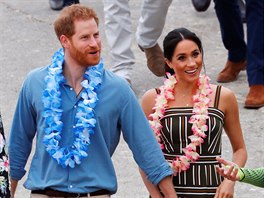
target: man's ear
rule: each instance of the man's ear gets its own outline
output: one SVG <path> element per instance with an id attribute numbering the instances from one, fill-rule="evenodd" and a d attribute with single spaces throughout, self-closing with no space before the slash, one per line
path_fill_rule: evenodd
<path id="1" fill-rule="evenodd" d="M 63 48 L 69 48 L 70 46 L 70 39 L 66 36 L 65 35 L 61 35 L 60 38 L 61 46 L 62 44 Z"/>

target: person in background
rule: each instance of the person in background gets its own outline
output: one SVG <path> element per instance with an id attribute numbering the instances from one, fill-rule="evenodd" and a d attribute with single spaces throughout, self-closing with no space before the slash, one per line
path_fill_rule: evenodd
<path id="1" fill-rule="evenodd" d="M 224 45 L 228 52 L 228 56 L 223 70 L 218 74 L 217 79 L 218 82 L 223 83 L 231 82 L 237 80 L 239 73 L 243 70 L 247 69 L 247 73 L 249 86 L 249 90 L 245 102 L 245 108 L 251 108 L 256 109 L 264 106 L 264 56 L 263 22 L 264 20 L 264 1 L 254 0 L 247 0 L 246 5 L 247 21 L 247 46 L 244 38 L 244 34 L 240 8 L 237 0 L 214 0 L 216 14 L 219 21 L 222 39 Z M 171 4 L 172 0 L 166 0 L 162 1 L 154 0 L 144 0 L 141 9 L 141 15 L 137 29 L 136 36 L 137 42 L 140 48 L 144 52 L 147 59 L 147 64 L 151 71 L 158 76 L 162 76 L 165 74 L 164 67 L 164 59 L 162 51 L 158 43 L 158 39 L 162 32 L 165 22 L 168 9 Z"/>
<path id="2" fill-rule="evenodd" d="M 147 175 L 150 181 L 161 189 L 167 198 L 177 198 L 171 180 L 172 170 L 165 160 L 153 133 L 134 93 L 126 81 L 104 68 L 104 64 L 101 54 L 102 45 L 98 28 L 99 22 L 97 15 L 93 9 L 82 5 L 75 4 L 64 8 L 60 13 L 54 24 L 55 31 L 62 48 L 55 53 L 49 66 L 35 69 L 28 74 L 21 88 L 10 132 L 9 145 L 11 185 L 11 193 L 14 198 L 18 182 L 25 174 L 25 165 L 31 151 L 34 137 L 36 137 L 36 149 L 31 162 L 28 176 L 24 184 L 25 188 L 31 190 L 31 198 L 37 198 L 41 196 L 49 198 L 54 197 L 109 197 L 117 192 L 117 181 L 113 164 L 111 158 L 118 144 L 122 132 L 124 138 L 132 152 L 134 158 L 138 165 Z"/>
<path id="3" fill-rule="evenodd" d="M 193 7 L 194 7 L 197 12 L 205 12 L 208 8 L 210 6 L 211 0 L 192 0 Z M 238 0 L 239 8 L 240 8 L 241 16 L 243 23 L 247 22 L 246 21 L 246 11 L 245 0 Z"/>
<path id="4" fill-rule="evenodd" d="M 264 1 L 254 0 L 246 0 L 247 30 L 247 76 L 249 87 L 249 91 L 246 98 L 244 107 L 247 108 L 256 109 L 260 108 L 264 106 Z"/>
<path id="5" fill-rule="evenodd" d="M 244 37 L 243 23 L 242 22 L 240 9 L 237 0 L 215 0 L 215 7 L 220 26 L 224 45 L 228 52 L 228 59 L 224 68 L 218 75 L 217 80 L 218 82 L 223 83 L 231 82 L 237 80 L 240 71 L 247 69 L 247 78 L 249 87 L 249 91 L 246 97 L 244 107 L 250 109 L 257 109 L 264 106 L 264 31 L 264 1 L 254 0 L 246 0 L 246 12 L 247 34 L 247 45 L 245 44 Z"/>
<path id="6" fill-rule="evenodd" d="M 211 0 L 192 0 L 193 7 L 194 7 L 197 12 L 203 12 L 207 10 L 211 3 Z"/>
<path id="7" fill-rule="evenodd" d="M 132 28 L 132 22 L 130 8 L 129 4 L 129 0 L 103 0 L 104 7 L 105 27 L 105 33 L 108 44 L 110 48 L 111 66 L 110 70 L 119 76 L 125 79 L 131 84 L 132 78 L 132 71 L 135 64 L 135 57 L 131 47 L 133 35 Z"/>
<path id="8" fill-rule="evenodd" d="M 105 23 L 105 33 L 110 49 L 110 54 L 112 62 L 111 71 L 122 77 L 131 83 L 131 75 L 135 62 L 135 57 L 131 48 L 132 38 L 133 38 L 131 16 L 130 8 L 128 0 L 103 0 L 104 5 Z M 141 50 L 145 52 L 147 60 L 147 65 L 151 72 L 157 76 L 164 76 L 164 67 L 159 67 L 164 63 L 162 51 L 157 43 L 158 38 L 159 38 L 164 27 L 166 17 L 168 9 L 171 4 L 172 0 L 156 1 L 158 0 L 144 0 L 141 9 L 141 17 L 140 17 L 136 35 L 138 44 Z M 211 0 L 192 0 L 193 5 L 197 11 L 204 11 L 209 7 Z M 239 34 L 239 38 L 231 38 L 235 41 L 240 44 L 240 36 Z M 230 37 L 223 34 L 223 41 L 224 41 Z M 239 0 L 239 5 L 243 5 Z M 221 9 L 220 5 L 216 9 Z M 217 3 L 222 4 L 219 0 Z M 241 45 L 246 45 L 243 42 Z M 227 26 L 223 28 L 229 28 Z M 221 19 L 220 23 L 222 23 Z"/>
<path id="9" fill-rule="evenodd" d="M 246 45 L 244 40 L 244 36 L 242 23 L 240 23 L 241 19 L 240 12 L 237 0 L 214 0 L 215 5 L 215 9 L 219 22 L 221 29 L 223 43 L 228 51 L 228 60 L 226 64 L 225 69 L 227 66 L 227 72 L 232 74 L 232 76 L 226 74 L 226 72 L 218 76 L 218 81 L 226 81 L 232 81 L 237 78 L 238 75 L 241 70 L 245 69 L 246 61 Z M 161 34 L 164 27 L 168 10 L 173 0 L 166 0 L 162 1 L 156 0 L 144 0 L 142 5 L 140 18 L 136 33 L 136 38 L 140 49 L 144 52 L 147 59 L 147 64 L 151 71 L 158 76 L 164 76 L 164 60 L 163 53 L 158 43 L 158 40 Z M 202 0 L 202 3 L 199 1 L 199 5 L 203 4 L 203 9 L 210 4 L 210 1 Z M 198 1 L 192 1 L 197 8 L 196 4 Z M 229 71 L 231 67 L 233 71 Z"/>
<path id="10" fill-rule="evenodd" d="M 79 4 L 79 0 L 49 0 L 49 4 L 51 9 L 54 10 L 61 10 L 63 7 L 68 6 L 74 4 Z"/>
<path id="11" fill-rule="evenodd" d="M 238 76 L 241 71 L 246 69 L 246 64 L 247 56 L 246 58 L 247 47 L 244 38 L 244 33 L 240 9 L 238 4 L 238 0 L 215 0 L 215 9 L 217 17 L 220 27 L 222 39 L 224 46 L 228 50 L 228 55 L 226 63 L 223 70 L 218 74 L 217 78 L 217 82 L 222 83 L 226 83 L 234 81 L 238 79 Z"/>
<path id="12" fill-rule="evenodd" d="M 147 65 L 150 71 L 157 76 L 161 77 L 165 75 L 164 64 L 164 58 L 163 53 L 158 43 L 158 40 L 164 28 L 165 23 L 168 10 L 173 0 L 144 0 L 141 7 L 141 12 L 136 32 L 136 37 L 137 43 L 139 47 L 145 54 L 147 61 Z"/>
<path id="13" fill-rule="evenodd" d="M 238 0 L 238 2 L 241 13 L 242 22 L 245 23 L 246 23 L 246 5 L 245 0 Z"/>
<path id="14" fill-rule="evenodd" d="M 9 179 L 9 163 L 7 154 L 5 150 L 6 148 L 6 141 L 5 137 L 3 124 L 1 114 L 0 112 L 0 197 L 3 198 L 10 198 Z"/>
<path id="15" fill-rule="evenodd" d="M 222 86 L 211 84 L 207 75 L 202 73 L 203 63 L 203 50 L 201 41 L 196 34 L 185 28 L 178 28 L 168 33 L 163 42 L 163 46 L 165 61 L 165 69 L 167 77 L 164 82 L 164 85 L 158 88 L 148 90 L 144 95 L 142 99 L 142 107 L 159 142 L 165 158 L 171 166 L 174 171 L 173 181 L 175 190 L 179 198 L 212 198 L 233 197 L 235 182 L 227 180 L 222 181 L 220 175 L 216 173 L 216 167 L 219 163 L 215 160 L 217 156 L 221 156 L 222 146 L 222 132 L 224 128 L 232 146 L 233 161 L 240 166 L 244 166 L 247 158 L 247 153 L 240 124 L 238 106 L 234 93 L 230 90 Z M 145 176 L 144 171 L 140 171 L 151 196 L 152 197 L 161 197 L 163 196 L 159 189 L 150 183 Z"/>
<path id="16" fill-rule="evenodd" d="M 234 163 L 219 157 L 217 157 L 216 159 L 220 164 L 221 162 L 221 167 L 217 167 L 217 170 L 220 175 L 230 180 L 234 181 L 238 181 L 250 184 L 256 186 L 264 188 L 264 167 L 256 168 L 242 168 L 237 165 Z"/>

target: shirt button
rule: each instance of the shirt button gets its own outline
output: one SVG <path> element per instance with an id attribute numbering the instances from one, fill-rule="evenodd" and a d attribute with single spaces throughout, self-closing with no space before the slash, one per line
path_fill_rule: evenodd
<path id="1" fill-rule="evenodd" d="M 74 129 L 76 126 L 73 126 Z"/>
<path id="2" fill-rule="evenodd" d="M 71 186 L 70 184 L 70 188 L 73 188 L 72 184 Z"/>
<path id="3" fill-rule="evenodd" d="M 76 104 L 74 107 L 75 108 L 77 108 Z"/>
<path id="4" fill-rule="evenodd" d="M 73 88 L 70 88 L 70 90 L 73 90 Z"/>

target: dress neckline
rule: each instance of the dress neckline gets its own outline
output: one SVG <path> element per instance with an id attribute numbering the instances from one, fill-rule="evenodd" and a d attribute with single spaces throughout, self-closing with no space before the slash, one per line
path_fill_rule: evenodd
<path id="1" fill-rule="evenodd" d="M 171 110 L 178 110 L 182 109 L 187 110 L 191 110 L 192 111 L 193 110 L 193 106 L 188 106 L 190 107 L 169 107 L 165 109 L 165 112 L 167 112 Z M 221 109 L 211 106 L 209 108 L 208 106 L 208 111 L 216 110 L 217 111 L 222 112 L 220 113 L 224 115 L 222 116 L 226 115 L 224 113 Z"/>

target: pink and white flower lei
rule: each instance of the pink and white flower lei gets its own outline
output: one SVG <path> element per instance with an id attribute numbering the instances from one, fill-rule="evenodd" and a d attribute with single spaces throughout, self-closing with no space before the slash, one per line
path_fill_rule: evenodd
<path id="1" fill-rule="evenodd" d="M 190 168 L 190 163 L 194 162 L 199 158 L 199 154 L 196 151 L 197 146 L 202 146 L 200 145 L 204 142 L 203 138 L 206 138 L 205 130 L 207 132 L 208 128 L 205 121 L 209 118 L 208 113 L 208 109 L 210 101 L 210 95 L 212 94 L 212 90 L 209 81 L 209 77 L 205 75 L 200 75 L 198 82 L 198 86 L 197 93 L 193 97 L 193 111 L 194 115 L 192 115 L 189 121 L 192 125 L 193 134 L 188 137 L 192 142 L 183 149 L 184 155 L 173 159 L 170 165 L 173 170 L 175 175 L 183 171 L 185 171 Z M 152 128 L 161 147 L 161 149 L 164 149 L 164 146 L 161 142 L 161 132 L 162 126 L 160 121 L 164 116 L 165 110 L 168 106 L 168 100 L 174 100 L 174 86 L 176 85 L 177 81 L 174 75 L 167 73 L 168 78 L 164 80 L 164 85 L 160 87 L 160 94 L 157 95 L 156 99 L 156 103 L 154 107 L 155 112 L 152 114 L 150 114 L 151 121 L 149 121 L 151 128 Z"/>

